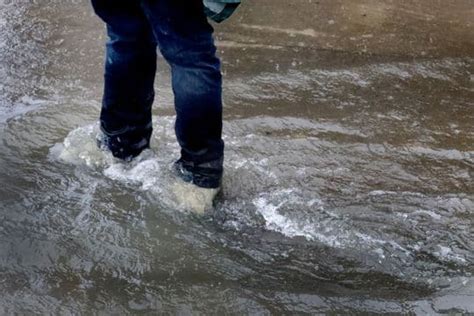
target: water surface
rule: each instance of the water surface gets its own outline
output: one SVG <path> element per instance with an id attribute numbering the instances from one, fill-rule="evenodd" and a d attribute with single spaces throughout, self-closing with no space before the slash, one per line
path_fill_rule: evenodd
<path id="1" fill-rule="evenodd" d="M 295 2 L 291 8 L 326 18 L 312 23 L 289 12 L 283 24 L 284 1 L 277 1 L 271 12 L 267 0 L 244 8 L 231 21 L 216 30 L 225 73 L 225 114 L 226 170 L 222 193 L 213 212 L 201 217 L 178 207 L 171 191 L 175 180 L 169 168 L 179 151 L 173 132 L 174 116 L 168 70 L 161 58 L 157 79 L 152 148 L 131 164 L 118 163 L 97 150 L 93 144 L 102 88 L 103 30 L 86 1 L 40 3 L 26 0 L 0 6 L 0 279 L 0 313 L 77 313 L 266 314 L 365 312 L 417 313 L 474 312 L 474 223 L 474 138 L 473 35 L 468 1 L 448 2 L 444 11 L 425 0 L 428 8 L 357 0 L 351 10 L 339 1 Z M 66 161 L 58 157 L 65 147 L 73 150 Z M 413 34 L 409 30 L 424 30 L 433 37 Z"/>

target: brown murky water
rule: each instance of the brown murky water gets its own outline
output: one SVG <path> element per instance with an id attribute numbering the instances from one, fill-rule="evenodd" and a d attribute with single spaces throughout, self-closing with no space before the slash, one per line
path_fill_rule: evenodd
<path id="1" fill-rule="evenodd" d="M 87 1 L 2 1 L 0 7 L 0 313 L 123 314 L 127 313 L 220 314 L 407 313 L 474 313 L 474 126 L 474 8 L 471 0 L 445 1 L 382 1 L 262 0 L 245 3 L 234 18 L 215 29 L 225 73 L 225 109 L 226 171 L 223 194 L 212 214 L 200 217 L 175 208 L 169 190 L 173 180 L 168 167 L 178 153 L 172 127 L 174 118 L 168 69 L 161 59 L 157 80 L 153 148 L 128 166 L 102 158 L 90 147 L 100 106 L 104 32 Z M 74 149 L 68 163 L 58 159 L 57 153 L 63 147 Z"/>

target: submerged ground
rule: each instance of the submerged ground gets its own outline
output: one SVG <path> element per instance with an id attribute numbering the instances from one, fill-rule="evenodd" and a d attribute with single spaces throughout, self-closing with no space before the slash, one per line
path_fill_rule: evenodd
<path id="1" fill-rule="evenodd" d="M 231 20 L 215 27 L 225 78 L 225 110 L 226 172 L 222 196 L 213 213 L 201 217 L 176 209 L 170 189 L 174 182 L 168 167 L 179 153 L 173 134 L 173 110 L 168 68 L 160 58 L 155 107 L 155 131 L 152 149 L 129 166 L 101 158 L 92 146 L 95 124 L 100 106 L 104 34 L 87 1 L 24 1 L 0 1 L 0 313 L 85 313 L 260 314 L 313 314 L 319 312 L 474 313 L 474 53 L 474 9 L 471 1 L 269 0 L 247 1 Z M 71 148 L 69 161 L 58 160 L 58 151 Z"/>

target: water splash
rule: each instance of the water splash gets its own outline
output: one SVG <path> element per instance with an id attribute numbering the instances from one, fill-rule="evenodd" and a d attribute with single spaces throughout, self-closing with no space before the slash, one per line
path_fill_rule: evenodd
<path id="1" fill-rule="evenodd" d="M 174 175 L 171 166 L 171 162 L 166 159 L 169 155 L 158 156 L 151 150 L 146 150 L 130 163 L 124 162 L 114 158 L 110 152 L 99 148 L 96 143 L 96 138 L 99 131 L 98 124 L 92 124 L 72 130 L 62 143 L 57 144 L 50 149 L 50 157 L 69 164 L 88 167 L 100 172 L 107 177 L 125 184 L 137 186 L 144 191 L 151 191 L 159 200 L 172 209 L 186 210 L 201 214 L 212 209 L 214 199 L 219 189 L 206 189 L 184 182 Z M 174 146 L 162 146 L 168 151 L 174 152 Z"/>

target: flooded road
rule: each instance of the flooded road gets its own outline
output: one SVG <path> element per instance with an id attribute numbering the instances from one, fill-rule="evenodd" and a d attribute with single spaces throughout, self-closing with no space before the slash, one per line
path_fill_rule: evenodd
<path id="1" fill-rule="evenodd" d="M 447 1 L 304 1 L 262 0 L 246 3 L 231 20 L 215 28 L 224 68 L 226 168 L 222 195 L 213 212 L 202 217 L 180 209 L 173 198 L 170 165 L 179 154 L 173 130 L 174 114 L 168 67 L 160 57 L 157 79 L 152 148 L 128 166 L 103 156 L 92 146 L 101 99 L 104 31 L 87 1 L 20 1 L 0 1 L 0 313 L 121 314 L 155 313 L 180 314 L 264 314 L 365 313 L 474 313 L 474 49 L 473 8 L 471 0 Z M 69 159 L 59 159 L 66 149 Z"/>

